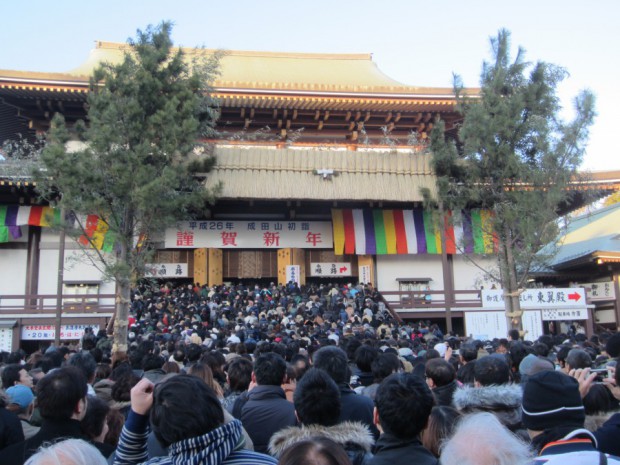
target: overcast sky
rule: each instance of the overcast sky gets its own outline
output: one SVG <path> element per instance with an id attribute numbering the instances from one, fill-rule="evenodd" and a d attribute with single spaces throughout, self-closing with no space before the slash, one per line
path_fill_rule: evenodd
<path id="1" fill-rule="evenodd" d="M 351 1 L 239 0 L 234 1 L 190 0 L 110 0 L 103 2 L 67 0 L 3 1 L 0 33 L 0 69 L 58 72 L 70 70 L 85 61 L 96 40 L 124 42 L 139 29 L 168 19 L 174 22 L 173 38 L 176 45 L 239 50 L 350 53 L 372 53 L 375 62 L 383 72 L 402 83 L 419 86 L 450 87 L 453 73 L 461 74 L 466 86 L 478 86 L 482 60 L 490 57 L 489 40 L 501 27 L 511 30 L 513 48 L 521 44 L 529 61 L 542 60 L 564 66 L 571 75 L 559 88 L 567 119 L 571 117 L 572 98 L 582 89 L 589 88 L 596 94 L 598 117 L 592 130 L 584 167 L 593 170 L 620 169 L 620 145 L 616 131 L 620 101 L 620 85 L 616 82 L 620 76 L 620 0 L 600 0 L 589 2 L 570 0 L 522 0 L 518 2 L 471 0 L 420 1 L 416 0 Z"/>

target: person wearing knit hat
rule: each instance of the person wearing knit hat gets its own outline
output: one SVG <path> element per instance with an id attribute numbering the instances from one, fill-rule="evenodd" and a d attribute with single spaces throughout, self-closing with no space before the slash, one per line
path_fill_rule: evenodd
<path id="1" fill-rule="evenodd" d="M 524 386 L 522 406 L 522 421 L 532 439 L 532 446 L 541 455 L 533 463 L 558 464 L 579 464 L 620 463 L 620 458 L 603 454 L 596 450 L 597 443 L 592 433 L 584 428 L 585 412 L 577 379 L 557 371 L 542 371 L 532 375 Z"/>

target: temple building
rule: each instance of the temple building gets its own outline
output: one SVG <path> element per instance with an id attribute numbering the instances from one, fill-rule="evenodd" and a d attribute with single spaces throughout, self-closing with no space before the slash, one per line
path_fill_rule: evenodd
<path id="1" fill-rule="evenodd" d="M 221 108 L 214 151 L 217 163 L 206 179 L 207 187 L 222 182 L 223 191 L 202 220 L 181 222 L 160 238 L 152 275 L 166 280 L 184 280 L 211 285 L 242 281 L 285 282 L 293 280 L 303 284 L 311 281 L 372 283 L 383 295 L 389 307 L 402 319 L 428 319 L 461 334 L 495 337 L 506 330 L 502 308 L 483 305 L 481 289 L 490 289 L 482 271 L 467 259 L 474 254 L 484 266 L 495 267 L 493 240 L 484 233 L 488 211 L 450 212 L 461 220 L 450 224 L 423 208 L 422 188 L 434 193 L 435 183 L 425 142 L 437 119 L 443 119 L 447 132 L 455 136 L 459 121 L 453 89 L 406 86 L 383 74 L 368 54 L 320 54 L 230 51 L 221 58 L 221 73 L 211 86 Z M 0 206 L 4 206 L 4 235 L 0 229 L 0 346 L 3 337 L 15 345 L 52 324 L 57 293 L 76 295 L 74 307 L 65 302 L 67 325 L 105 325 L 111 314 L 115 284 L 103 280 L 100 272 L 80 258 L 84 254 L 76 243 L 65 243 L 63 282 L 58 280 L 59 235 L 43 223 L 32 180 L 6 169 L 8 162 L 0 163 Z M 62 113 L 69 124 L 84 118 L 90 73 L 102 62 L 119 63 L 128 45 L 99 41 L 84 64 L 66 74 L 0 70 L 0 144 L 21 134 L 28 139 L 46 131 L 55 112 Z M 580 188 L 611 192 L 619 188 L 618 173 L 602 173 Z M 528 320 L 532 339 L 543 331 L 542 309 L 535 309 Z M 620 321 L 618 303 L 613 303 L 614 314 L 606 316 L 610 325 Z M 483 321 L 492 321 L 496 329 L 484 329 Z M 188 49 L 188 55 L 205 52 Z M 617 275 L 610 278 L 617 288 Z"/>

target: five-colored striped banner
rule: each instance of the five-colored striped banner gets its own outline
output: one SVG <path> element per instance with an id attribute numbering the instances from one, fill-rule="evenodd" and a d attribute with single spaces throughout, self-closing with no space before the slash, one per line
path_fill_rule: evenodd
<path id="1" fill-rule="evenodd" d="M 334 247 L 336 255 L 351 254 L 442 254 L 441 227 L 445 233 L 445 246 L 447 254 L 489 254 L 497 252 L 497 242 L 492 231 L 492 212 L 488 210 L 470 210 L 459 212 L 448 212 L 442 217 L 438 211 L 418 209 L 406 210 L 332 209 Z"/>
<path id="2" fill-rule="evenodd" d="M 63 224 L 74 227 L 78 226 L 76 217 L 68 214 L 65 218 L 61 218 L 61 210 L 53 207 L 39 206 L 0 205 L 0 243 L 7 242 L 11 239 L 17 239 L 22 236 L 21 226 L 57 227 Z M 112 234 L 108 233 L 108 224 L 96 215 L 89 215 L 79 221 L 84 227 L 86 235 L 90 238 L 93 247 L 107 251 L 113 251 L 113 239 Z M 81 236 L 79 240 L 84 246 L 89 246 L 89 241 L 85 236 Z"/>

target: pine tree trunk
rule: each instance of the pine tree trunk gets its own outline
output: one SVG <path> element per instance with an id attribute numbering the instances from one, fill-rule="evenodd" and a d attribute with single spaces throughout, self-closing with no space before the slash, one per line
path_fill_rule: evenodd
<path id="1" fill-rule="evenodd" d="M 118 276 L 116 290 L 116 311 L 114 323 L 114 332 L 112 354 L 127 353 L 128 321 L 131 289 L 130 280 L 125 276 Z M 127 262 L 127 245 L 122 241 L 121 248 L 116 259 L 122 262 Z"/>

